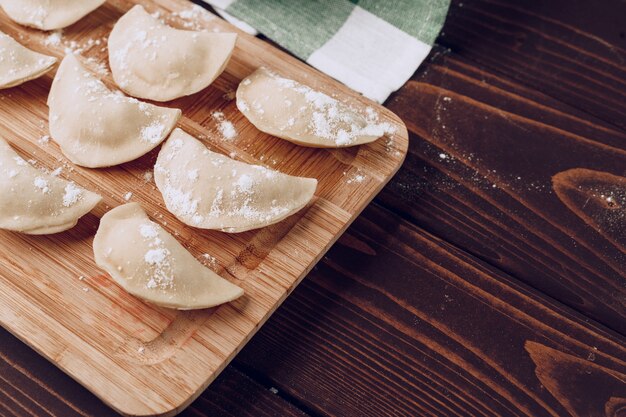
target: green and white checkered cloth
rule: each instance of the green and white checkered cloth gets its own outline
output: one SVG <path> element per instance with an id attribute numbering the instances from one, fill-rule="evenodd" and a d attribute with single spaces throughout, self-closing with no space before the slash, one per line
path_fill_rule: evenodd
<path id="1" fill-rule="evenodd" d="M 443 25 L 451 0 L 204 0 L 215 8 L 225 18 L 245 30 L 254 34 L 256 29 L 311 65 L 375 101 L 382 102 L 409 79 L 428 54 Z"/>

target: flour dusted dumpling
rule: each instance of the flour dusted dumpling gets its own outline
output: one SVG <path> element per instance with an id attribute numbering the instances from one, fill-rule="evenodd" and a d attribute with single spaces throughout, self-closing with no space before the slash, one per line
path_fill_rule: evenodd
<path id="1" fill-rule="evenodd" d="M 312 198 L 317 186 L 317 179 L 290 176 L 264 167 L 239 162 L 209 150 L 199 141 L 180 129 L 175 129 L 160 151 L 155 168 L 155 181 L 162 194 L 168 210 L 185 223 L 198 228 L 222 230 L 228 232 L 242 232 L 276 223 L 303 208 Z"/>
<path id="2" fill-rule="evenodd" d="M 69 54 L 63 60 L 54 79 L 48 99 L 50 132 L 52 137 L 61 147 L 64 154 L 74 163 L 86 167 L 105 167 L 119 164 L 133 160 L 147 153 L 161 143 L 173 129 L 181 115 L 181 110 L 155 106 L 110 90 L 99 80 L 91 75 L 79 62 L 73 54 Z"/>
<path id="3" fill-rule="evenodd" d="M 78 186 L 74 183 L 36 169 L 16 153 L 7 142 L 0 138 L 0 229 L 4 229 L 36 235 L 58 233 L 71 228 L 77 223 L 78 219 L 93 209 L 102 200 L 100 196 Z"/>
<path id="4" fill-rule="evenodd" d="M 130 293 L 149 302 L 160 306 L 185 310 L 211 307 L 234 300 L 243 294 L 243 290 L 232 284 L 201 264 L 172 236 L 159 225 L 149 219 L 145 212 L 138 203 L 130 203 L 118 207 L 108 212 L 102 217 L 99 228 L 94 239 L 93 246 L 96 264 L 108 272 L 118 284 Z"/>
<path id="5" fill-rule="evenodd" d="M 109 37 L 108 44 L 110 65 L 114 79 L 121 89 L 132 96 L 159 101 L 166 101 L 198 92 L 208 86 L 224 69 L 233 51 L 237 35 L 233 33 L 218 33 L 196 32 L 175 29 L 166 25 L 146 12 L 142 6 L 136 5 L 117 21 Z"/>
<path id="6" fill-rule="evenodd" d="M 367 108 L 367 117 L 361 114 L 347 105 L 323 93 L 290 79 L 285 78 L 265 68 L 260 68 L 240 83 L 236 93 L 237 107 L 246 117 L 253 124 L 261 131 L 303 146 L 331 148 L 347 147 L 372 142 L 392 130 L 390 123 L 378 123 L 378 116 L 371 108 Z"/>
<path id="7" fill-rule="evenodd" d="M 3 32 L 0 32 L 0 89 L 8 88 L 16 86 L 28 81 L 39 77 L 50 70 L 57 60 L 53 57 L 47 56 L 28 49 Z"/>
<path id="8" fill-rule="evenodd" d="M 74 23 L 103 4 L 106 0 L 0 0 L 0 5 L 11 19 L 20 24 L 43 30 L 52 30 L 64 28 Z"/>

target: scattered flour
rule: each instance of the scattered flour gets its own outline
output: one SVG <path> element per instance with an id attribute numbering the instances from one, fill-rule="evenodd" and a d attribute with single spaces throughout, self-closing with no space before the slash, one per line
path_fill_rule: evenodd
<path id="1" fill-rule="evenodd" d="M 202 256 L 204 265 L 209 267 L 212 269 L 216 269 L 219 264 L 218 265 L 218 260 L 213 256 L 205 252 Z"/>
<path id="2" fill-rule="evenodd" d="M 66 207 L 70 207 L 76 203 L 80 199 L 82 195 L 82 190 L 76 186 L 74 182 L 69 182 L 64 189 L 63 204 Z"/>
<path id="3" fill-rule="evenodd" d="M 142 128 L 141 133 L 141 140 L 152 144 L 156 144 L 161 141 L 164 135 L 165 130 L 165 126 L 157 121 L 154 121 L 149 125 Z"/>
<path id="4" fill-rule="evenodd" d="M 351 107 L 324 93 L 318 91 L 289 79 L 284 78 L 274 73 L 270 74 L 278 84 L 279 88 L 292 90 L 302 95 L 307 105 L 300 107 L 299 112 L 310 113 L 311 121 L 307 127 L 310 133 L 322 138 L 334 141 L 337 146 L 347 146 L 355 142 L 359 136 L 370 136 L 381 137 L 395 132 L 395 127 L 387 122 L 379 122 L 379 115 L 372 107 L 365 108 L 365 116 L 361 115 L 358 110 Z M 264 113 L 262 106 L 259 102 L 253 102 L 252 107 L 259 115 Z M 282 129 L 293 126 L 296 121 L 291 118 Z M 293 105 L 292 100 L 286 100 L 284 104 L 288 107 Z"/>
<path id="5" fill-rule="evenodd" d="M 145 286 L 149 289 L 170 289 L 174 287 L 174 280 L 171 253 L 165 246 L 163 241 L 159 236 L 157 225 L 150 221 L 147 221 L 139 225 L 139 233 L 143 238 L 148 240 L 148 244 L 149 248 L 144 255 L 144 260 L 146 267 L 146 271 L 150 277 Z"/>
<path id="6" fill-rule="evenodd" d="M 182 24 L 185 28 L 189 29 L 198 30 L 206 30 L 202 22 L 207 22 L 213 19 L 213 15 L 210 14 L 207 10 L 202 7 L 198 5 L 194 5 L 189 8 L 179 12 L 175 12 L 170 15 L 173 17 L 177 17 L 183 20 Z"/>
<path id="7" fill-rule="evenodd" d="M 39 189 L 44 193 L 49 193 L 50 189 L 48 183 L 44 178 L 40 177 L 36 177 L 34 180 L 34 186 Z"/>
<path id="8" fill-rule="evenodd" d="M 198 169 L 194 169 L 187 171 L 187 176 L 190 180 L 195 181 L 199 178 L 199 176 Z"/>
<path id="9" fill-rule="evenodd" d="M 234 127 L 233 123 L 225 119 L 224 112 L 213 112 L 212 116 L 218 124 L 218 129 L 223 139 L 230 140 L 236 138 L 238 134 L 235 127 Z"/>
<path id="10" fill-rule="evenodd" d="M 57 30 L 50 32 L 48 36 L 45 38 L 44 43 L 45 46 L 57 46 L 61 44 L 62 38 L 62 30 Z"/>
<path id="11" fill-rule="evenodd" d="M 246 193 L 251 193 L 253 189 L 254 183 L 253 178 L 246 174 L 242 174 L 239 178 L 235 184 L 235 185 L 241 192 Z"/>

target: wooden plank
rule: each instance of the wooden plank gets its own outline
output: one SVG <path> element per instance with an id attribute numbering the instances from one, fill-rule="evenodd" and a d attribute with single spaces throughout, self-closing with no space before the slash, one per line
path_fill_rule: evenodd
<path id="1" fill-rule="evenodd" d="M 408 162 L 378 201 L 394 209 L 424 228 L 505 271 L 558 300 L 626 335 L 626 245 L 624 240 L 626 220 L 626 134 L 618 128 L 508 78 L 485 69 L 454 53 L 440 53 L 388 102 L 388 106 L 403 117 L 412 133 Z"/>
<path id="2" fill-rule="evenodd" d="M 3 349 L 0 353 L 0 416 L 28 417 L 37 416 L 62 417 L 111 416 L 112 411 L 109 407 L 39 355 L 3 329 L 0 329 L 0 345 Z M 242 417 L 246 416 L 255 417 L 306 417 L 307 414 L 234 368 L 230 365 L 213 383 L 210 389 L 206 391 L 188 408 L 180 416 L 199 417 L 204 416 Z"/>
<path id="3" fill-rule="evenodd" d="M 188 228 L 166 211 L 156 188 L 143 177 L 153 166 L 156 150 L 132 163 L 107 169 L 91 170 L 72 166 L 63 157 L 56 143 L 40 145 L 37 140 L 48 133 L 46 100 L 53 73 L 17 88 L 0 91 L 0 134 L 28 159 L 35 158 L 40 166 L 51 170 L 63 165 L 63 176 L 104 195 L 104 202 L 72 230 L 55 236 L 27 236 L 0 231 L 0 323 L 117 410 L 132 415 L 172 415 L 187 406 L 218 374 L 402 164 L 409 142 L 405 127 L 396 116 L 256 38 L 241 34 L 232 58 L 223 74 L 203 92 L 168 103 L 184 110 L 180 125 L 191 134 L 201 137 L 210 148 L 248 162 L 263 164 L 293 175 L 318 177 L 319 186 L 315 201 L 303 211 L 272 227 L 234 235 Z M 129 190 L 142 206 L 185 244 L 196 257 L 207 252 L 216 258 L 213 269 L 244 288 L 246 295 L 232 304 L 201 312 L 177 312 L 149 306 L 125 293 L 94 265 L 90 241 L 105 210 L 125 202 L 123 197 Z M 358 106 L 371 106 L 381 113 L 381 119 L 397 126 L 397 133 L 374 144 L 345 150 L 318 150 L 299 147 L 258 132 L 236 110 L 232 95 L 239 81 L 261 65 L 272 67 L 285 75 L 300 80 Z M 118 0 L 109 2 L 63 32 L 63 42 L 45 45 L 48 34 L 20 27 L 0 13 L 1 29 L 33 49 L 61 57 L 67 48 L 79 50 L 92 70 L 106 65 L 106 38 L 116 20 L 137 2 Z M 171 13 L 190 9 L 191 4 L 183 0 L 141 1 L 150 12 L 160 11 L 172 26 L 217 31 L 237 31 L 233 27 L 209 14 L 189 21 Z M 241 134 L 232 142 L 219 137 L 212 114 L 219 109 Z M 109 74 L 103 82 L 113 85 Z M 364 181 L 350 181 L 358 174 Z"/>
<path id="4" fill-rule="evenodd" d="M 577 417 L 604 416 L 605 410 L 617 410 L 626 403 L 626 339 L 413 225 L 374 203 L 363 214 L 235 360 L 235 364 L 265 377 L 271 383 L 317 413 L 333 416 L 353 415 L 366 416 L 573 416 Z"/>
<path id="5" fill-rule="evenodd" d="M 626 108 L 623 104 L 626 97 L 626 42 L 624 18 L 626 14 L 626 4 L 619 0 L 606 0 L 601 3 L 594 2 L 559 0 L 547 1 L 535 0 L 522 0 L 514 2 L 499 0 L 453 0 L 441 37 L 437 41 L 462 56 L 521 82 L 622 128 L 626 128 Z"/>

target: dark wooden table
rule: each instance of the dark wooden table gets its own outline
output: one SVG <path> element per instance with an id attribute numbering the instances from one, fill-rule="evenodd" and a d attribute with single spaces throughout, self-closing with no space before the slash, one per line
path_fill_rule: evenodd
<path id="1" fill-rule="evenodd" d="M 626 415 L 626 1 L 620 0 L 456 0 L 436 48 L 410 81 L 385 104 L 404 119 L 411 133 L 410 155 L 401 171 L 227 369 L 183 415 L 188 416 L 600 416 Z M 114 413 L 92 395 L 5 331 L 0 331 L 0 416 L 110 416 Z"/>

